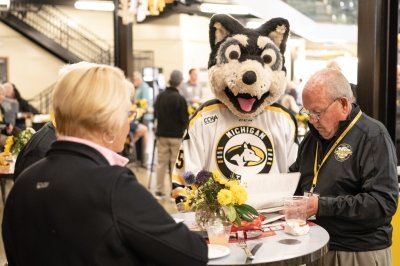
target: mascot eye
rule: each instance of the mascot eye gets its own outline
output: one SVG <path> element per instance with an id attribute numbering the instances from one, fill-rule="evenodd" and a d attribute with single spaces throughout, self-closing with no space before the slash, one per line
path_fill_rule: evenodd
<path id="1" fill-rule="evenodd" d="M 225 52 L 225 57 L 229 60 L 236 60 L 240 58 L 241 53 L 239 45 L 232 45 L 228 47 L 227 48 Z"/>
<path id="2" fill-rule="evenodd" d="M 273 49 L 267 49 L 265 50 L 264 50 L 261 56 L 262 59 L 265 64 L 270 66 L 271 68 L 274 65 L 277 59 L 276 51 Z"/>
<path id="3" fill-rule="evenodd" d="M 232 60 L 240 58 L 239 57 L 239 53 L 236 51 L 231 51 L 229 54 L 229 59 L 233 59 Z"/>
<path id="4" fill-rule="evenodd" d="M 265 55 L 264 54 L 263 59 L 264 63 L 268 64 L 271 63 L 272 59 L 271 55 L 267 55 L 269 54 Z"/>

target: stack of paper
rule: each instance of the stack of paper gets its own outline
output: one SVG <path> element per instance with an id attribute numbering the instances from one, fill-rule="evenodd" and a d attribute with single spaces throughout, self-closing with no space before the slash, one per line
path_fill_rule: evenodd
<path id="1" fill-rule="evenodd" d="M 296 189 L 301 174 L 297 172 L 295 173 L 264 174 L 260 174 L 252 176 L 241 176 L 241 182 L 246 188 L 248 196 L 248 199 L 246 203 L 250 205 L 259 210 L 267 208 L 283 206 L 283 198 L 293 195 Z"/>

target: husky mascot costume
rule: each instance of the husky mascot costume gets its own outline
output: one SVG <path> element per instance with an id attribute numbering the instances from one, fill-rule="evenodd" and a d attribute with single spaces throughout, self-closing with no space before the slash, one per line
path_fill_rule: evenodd
<path id="1" fill-rule="evenodd" d="M 218 170 L 226 177 L 234 176 L 242 181 L 256 175 L 272 173 L 287 173 L 289 167 L 295 160 L 298 148 L 297 137 L 297 124 L 293 116 L 284 108 L 276 103 L 285 90 L 286 84 L 284 61 L 284 53 L 289 32 L 289 22 L 281 17 L 272 19 L 256 29 L 249 29 L 242 26 L 240 22 L 228 15 L 222 14 L 216 14 L 210 20 L 209 31 L 211 50 L 208 65 L 208 71 L 210 87 L 217 99 L 206 102 L 191 117 L 188 127 L 184 135 L 172 178 L 172 196 L 179 202 L 179 190 L 186 185 L 183 176 L 185 172 L 190 171 L 194 173 L 204 169 L 210 171 Z"/>

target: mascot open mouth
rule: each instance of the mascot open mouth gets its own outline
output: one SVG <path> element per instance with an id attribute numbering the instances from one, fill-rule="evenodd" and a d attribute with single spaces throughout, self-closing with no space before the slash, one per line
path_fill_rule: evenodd
<path id="1" fill-rule="evenodd" d="M 269 91 L 263 94 L 260 99 L 247 93 L 240 93 L 236 96 L 234 95 L 228 87 L 226 87 L 224 91 L 227 96 L 233 105 L 241 112 L 245 113 L 249 113 L 254 111 L 264 102 L 265 98 L 269 96 L 270 92 Z"/>

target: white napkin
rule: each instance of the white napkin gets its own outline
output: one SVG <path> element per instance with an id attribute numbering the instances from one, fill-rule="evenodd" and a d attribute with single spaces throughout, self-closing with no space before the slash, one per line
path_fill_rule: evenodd
<path id="1" fill-rule="evenodd" d="M 309 224 L 301 225 L 301 227 L 299 222 L 292 222 L 290 221 L 285 223 L 285 227 L 284 229 L 285 233 L 292 235 L 298 236 L 307 234 L 309 231 Z"/>

